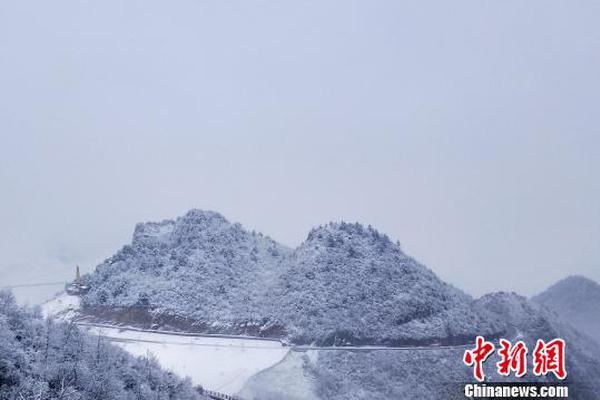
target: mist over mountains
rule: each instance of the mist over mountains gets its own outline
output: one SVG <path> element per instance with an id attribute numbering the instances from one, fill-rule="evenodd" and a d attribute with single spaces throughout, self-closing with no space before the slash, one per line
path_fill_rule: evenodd
<path id="1" fill-rule="evenodd" d="M 600 284 L 581 276 L 570 276 L 556 283 L 543 292 L 532 298 L 532 300 L 545 306 L 556 313 L 561 319 L 600 343 Z"/>

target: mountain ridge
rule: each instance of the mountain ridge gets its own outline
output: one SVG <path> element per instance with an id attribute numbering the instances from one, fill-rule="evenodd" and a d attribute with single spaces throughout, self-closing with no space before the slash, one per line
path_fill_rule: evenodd
<path id="1" fill-rule="evenodd" d="M 267 236 L 246 230 L 239 223 L 232 223 L 217 212 L 193 209 L 177 219 L 137 224 L 131 242 L 82 279 L 92 288 L 83 298 L 83 311 L 95 316 L 115 320 L 133 319 L 145 325 L 165 326 L 211 333 L 247 334 L 280 338 L 296 343 L 315 343 L 319 345 L 445 343 L 462 342 L 478 334 L 499 335 L 499 325 L 486 311 L 475 309 L 471 297 L 441 280 L 429 269 L 408 256 L 384 234 L 371 227 L 357 223 L 333 222 L 311 229 L 304 242 L 294 249 L 279 244 Z"/>

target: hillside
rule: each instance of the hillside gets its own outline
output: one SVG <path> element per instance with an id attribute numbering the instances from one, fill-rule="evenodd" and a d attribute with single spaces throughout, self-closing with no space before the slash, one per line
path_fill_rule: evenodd
<path id="1" fill-rule="evenodd" d="M 137 224 L 131 245 L 127 245 L 96 268 L 95 272 L 83 278 L 93 288 L 83 299 L 83 307 L 89 312 L 109 319 L 192 329 L 196 331 L 242 333 L 259 335 L 270 334 L 270 329 L 275 329 L 264 311 L 264 305 L 270 294 L 268 290 L 276 284 L 282 262 L 290 250 L 259 233 L 245 231 L 239 224 L 232 224 L 218 213 L 193 210 L 179 218 L 155 223 Z"/>
<path id="2" fill-rule="evenodd" d="M 293 251 L 260 234 L 248 232 L 238 224 L 232 224 L 218 213 L 192 210 L 182 217 L 157 223 L 138 224 L 132 242 L 100 265 L 83 280 L 93 288 L 83 299 L 83 313 L 107 320 L 214 333 L 247 334 L 282 338 L 297 343 L 315 343 L 323 345 L 445 343 L 462 342 L 478 334 L 499 335 L 501 326 L 485 310 L 475 309 L 469 296 L 443 282 L 431 271 L 404 254 L 399 247 L 374 229 L 357 224 L 334 223 L 312 230 L 304 243 Z"/>
<path id="3" fill-rule="evenodd" d="M 564 321 L 570 324 L 578 330 L 586 334 L 600 343 L 600 285 L 592 280 L 579 276 L 570 276 L 556 283 L 538 295 L 532 298 L 532 300 L 547 307 L 554 312 Z"/>
<path id="4" fill-rule="evenodd" d="M 357 224 L 331 223 L 312 230 L 305 241 L 293 252 L 281 280 L 280 309 L 292 337 L 299 342 L 316 342 L 328 345 L 363 344 L 383 344 L 390 345 L 413 344 L 428 342 L 449 343 L 460 343 L 479 334 L 494 335 L 499 332 L 499 325 L 483 310 L 474 310 L 469 296 L 442 281 L 431 271 L 403 253 L 398 245 L 372 228 Z"/>
<path id="5" fill-rule="evenodd" d="M 600 380 L 600 346 L 586 335 L 582 334 L 571 326 L 558 319 L 553 313 L 540 305 L 518 294 L 501 292 L 486 295 L 476 301 L 477 306 L 482 307 L 491 312 L 505 324 L 505 330 L 510 337 L 517 337 L 526 342 L 530 348 L 534 348 L 536 339 L 549 340 L 555 338 L 561 338 L 565 340 L 567 347 L 567 369 L 569 373 L 567 377 L 567 382 L 577 382 L 581 389 L 594 383 L 595 393 L 600 391 L 598 384 Z"/>
<path id="6" fill-rule="evenodd" d="M 292 351 L 281 363 L 256 375 L 247 382 L 240 394 L 248 400 L 274 400 L 278 399 L 299 400 L 381 400 L 409 398 L 414 399 L 463 399 L 464 383 L 473 381 L 472 370 L 463 364 L 462 359 L 465 347 L 441 348 L 430 347 L 426 349 L 357 351 L 337 350 L 315 350 L 307 352 Z M 504 338 L 524 340 L 532 350 L 537 339 L 565 338 L 567 345 L 567 366 L 570 399 L 584 400 L 595 398 L 600 391 L 600 347 L 568 326 L 556 321 L 553 315 L 538 305 L 515 293 L 493 293 L 476 300 L 476 307 L 489 311 L 501 321 L 507 334 Z M 486 375 L 490 382 L 515 381 L 514 376 L 502 377 L 495 370 L 495 363 L 499 360 L 496 352 L 485 364 Z M 553 375 L 537 377 L 530 373 L 520 381 L 539 382 L 553 382 Z"/>
<path id="7" fill-rule="evenodd" d="M 45 320 L 32 311 L 17 306 L 11 292 L 0 292 L 0 400 L 17 399 L 60 399 L 67 400 L 100 399 L 123 400 L 143 399 L 162 400 L 195 400 L 206 399 L 189 382 L 161 369 L 157 363 L 151 359 L 134 357 L 122 350 L 105 342 L 98 337 L 92 337 L 84 333 L 72 324 Z"/>

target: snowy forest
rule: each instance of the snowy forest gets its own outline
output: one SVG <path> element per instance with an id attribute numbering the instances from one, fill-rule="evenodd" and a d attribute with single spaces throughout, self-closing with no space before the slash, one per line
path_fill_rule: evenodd
<path id="1" fill-rule="evenodd" d="M 139 400 L 144 399 L 167 400 L 198 400 L 208 398 L 201 394 L 202 388 L 192 386 L 190 382 L 162 369 L 153 357 L 137 358 L 99 337 L 93 337 L 84 333 L 73 323 L 43 319 L 38 310 L 27 309 L 17 305 L 12 294 L 3 290 L 0 294 L 0 400 Z"/>

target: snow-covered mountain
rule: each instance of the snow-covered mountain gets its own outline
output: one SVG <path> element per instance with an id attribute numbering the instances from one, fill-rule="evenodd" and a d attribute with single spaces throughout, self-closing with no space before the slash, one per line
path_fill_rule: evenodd
<path id="1" fill-rule="evenodd" d="M 331 345 L 362 344 L 457 343 L 480 334 L 495 336 L 501 333 L 500 324 L 485 310 L 473 307 L 473 301 L 469 296 L 441 281 L 433 272 L 404 254 L 399 247 L 374 229 L 357 224 L 333 223 L 312 230 L 303 244 L 292 250 L 260 234 L 248 231 L 215 212 L 192 210 L 180 218 L 154 223 L 138 224 L 132 242 L 97 267 L 95 272 L 83 278 L 92 288 L 83 298 L 83 312 L 105 319 L 199 331 L 280 337 L 298 343 L 314 343 Z"/>
<path id="2" fill-rule="evenodd" d="M 403 253 L 398 245 L 372 228 L 358 224 L 331 223 L 312 230 L 305 241 L 289 256 L 277 295 L 280 299 L 279 309 L 294 341 L 332 345 L 357 344 L 387 344 L 392 345 L 437 342 L 449 343 L 462 342 L 479 334 L 495 335 L 500 331 L 499 326 L 485 311 L 473 309 L 471 297 L 440 280 L 433 272 Z"/>
<path id="3" fill-rule="evenodd" d="M 137 224 L 132 242 L 98 266 L 93 273 L 84 277 L 84 281 L 91 286 L 91 290 L 83 299 L 83 308 L 105 318 L 178 327 L 199 331 L 259 334 L 269 334 L 272 327 L 264 308 L 272 288 L 277 280 L 284 260 L 291 250 L 258 233 L 245 231 L 239 224 L 232 224 L 218 213 L 196 210 L 191 210 L 181 218 L 154 223 Z"/>
<path id="4" fill-rule="evenodd" d="M 563 320 L 567 322 L 580 331 L 586 334 L 600 343 L 600 285 L 590 279 L 580 276 L 570 276 L 556 283 L 532 299 L 532 300 L 545 306 L 552 310 Z"/>

